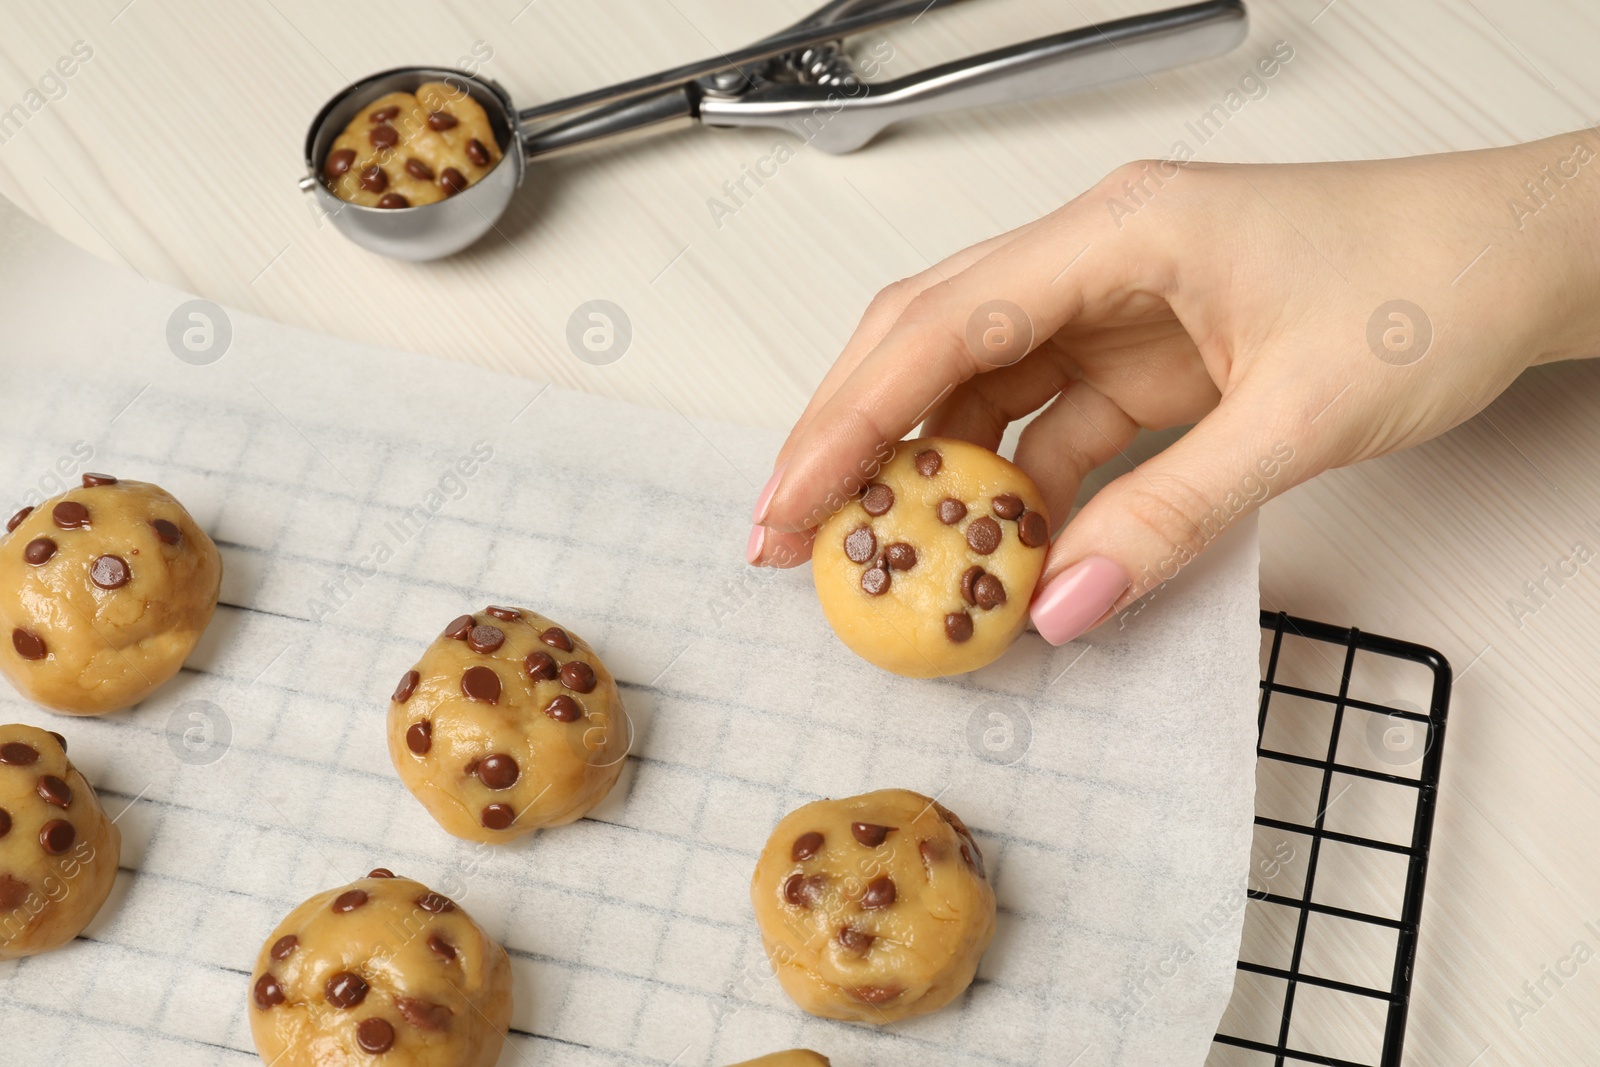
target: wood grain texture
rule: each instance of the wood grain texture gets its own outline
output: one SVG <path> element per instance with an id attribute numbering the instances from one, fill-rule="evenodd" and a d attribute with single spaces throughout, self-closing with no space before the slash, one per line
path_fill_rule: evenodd
<path id="1" fill-rule="evenodd" d="M 295 186 L 306 122 L 351 77 L 406 62 L 456 63 L 481 41 L 494 51 L 484 70 L 529 105 L 739 45 L 800 16 L 808 0 L 504 0 L 336 5 L 300 0 L 218 5 L 192 0 L 99 0 L 81 5 L 14 0 L 0 38 L 0 110 L 22 103 L 22 121 L 0 122 L 0 193 L 96 254 L 227 305 L 332 334 L 435 354 L 692 414 L 778 427 L 796 416 L 875 290 L 975 241 L 1049 211 L 1125 159 L 1162 155 L 1280 39 L 1294 47 L 1294 60 L 1197 152 L 1200 159 L 1262 162 L 1356 158 L 1473 148 L 1549 135 L 1600 119 L 1600 11 L 1584 0 L 1291 0 L 1254 3 L 1250 40 L 1229 57 L 1067 99 L 922 120 L 849 157 L 829 157 L 784 134 L 695 130 L 540 163 L 497 232 L 458 258 L 422 267 L 384 261 L 355 248 L 318 221 Z M 1415 451 L 1325 476 L 1267 505 L 1263 525 L 1263 605 L 1436 645 L 1459 672 L 1408 1041 L 1410 1064 L 1584 1063 L 1600 1043 L 1600 963 L 1590 962 L 1534 1000 L 1521 990 L 1594 936 L 1600 829 L 1594 689 L 1598 562 L 1557 586 L 1543 578 L 1582 545 L 1599 552 L 1599 367 L 1567 364 L 1534 371 L 1472 423 Z M 977 0 L 868 37 L 893 48 L 888 77 L 973 50 L 1155 6 L 1111 0 Z M 593 297 L 621 304 L 634 324 L 633 346 L 617 364 L 594 368 L 573 357 L 563 337 L 571 310 Z M 795 155 L 718 224 L 707 204 L 781 142 Z M 31 111 L 27 94 L 80 39 L 94 50 L 50 101 Z M 1352 1018 L 1305 1039 L 1336 1042 L 1362 1025 Z M 1245 989 L 1235 1008 L 1271 1014 L 1271 1005 Z"/>

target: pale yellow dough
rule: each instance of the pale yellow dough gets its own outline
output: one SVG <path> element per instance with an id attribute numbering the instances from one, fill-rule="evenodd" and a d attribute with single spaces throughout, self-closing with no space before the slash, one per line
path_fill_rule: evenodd
<path id="1" fill-rule="evenodd" d="M 946 676 L 973 671 L 993 661 L 1019 636 L 1027 620 L 1028 606 L 1044 566 L 1050 523 L 1041 494 L 1027 474 L 998 455 L 963 440 L 929 438 L 902 442 L 866 490 L 821 524 L 813 545 L 812 568 L 817 593 L 827 619 L 839 638 L 859 656 L 893 673 L 910 677 Z M 978 567 L 1004 592 L 1004 603 L 975 603 L 963 594 L 963 574 Z M 969 540 L 975 523 L 998 535 L 990 552 L 979 552 Z M 873 551 L 862 561 L 850 559 L 847 538 L 866 540 L 869 534 Z M 908 545 L 916 561 L 908 569 L 896 569 L 890 547 Z M 939 508 L 944 501 L 957 501 L 965 511 L 953 524 L 940 521 Z M 867 510 L 884 486 L 893 494 L 893 503 L 878 516 Z M 866 586 L 878 575 L 887 575 L 887 588 L 875 596 Z M 930 468 L 929 452 L 938 456 L 938 469 L 930 476 L 918 469 L 917 456 Z M 997 512 L 996 498 L 1002 498 L 1001 510 L 1019 513 L 1010 519 Z M 1036 544 L 1023 543 L 1025 529 Z M 970 636 L 959 636 L 970 623 Z"/>
<path id="2" fill-rule="evenodd" d="M 794 1049 L 771 1054 L 737 1064 L 730 1067 L 831 1067 L 828 1058 L 809 1050 Z"/>
<path id="3" fill-rule="evenodd" d="M 492 608 L 458 619 L 433 641 L 415 667 L 415 689 L 406 696 L 409 672 L 392 697 L 388 717 L 388 750 L 402 781 L 447 832 L 468 840 L 503 843 L 537 829 L 565 824 L 580 818 L 603 799 L 620 775 L 631 739 L 630 726 L 614 679 L 589 644 L 549 619 L 524 609 Z M 592 690 L 573 685 L 565 672 L 549 679 L 529 672 L 529 657 L 539 657 L 558 672 L 586 668 L 593 673 Z M 486 627 L 500 634 L 503 642 L 491 651 L 476 651 L 471 637 L 448 636 L 467 619 L 475 632 Z M 491 671 L 499 690 L 493 702 L 466 695 L 469 671 Z M 569 651 L 544 638 L 551 631 L 567 636 Z M 424 723 L 430 739 L 421 753 L 413 745 Z M 511 764 L 515 767 L 514 781 L 504 784 Z M 494 612 L 517 615 L 511 619 L 496 617 Z M 508 814 L 515 820 L 497 828 Z"/>
<path id="4" fill-rule="evenodd" d="M 452 194 L 441 180 L 447 167 L 457 170 L 470 188 L 501 160 L 500 148 L 483 107 L 469 95 L 442 82 L 430 82 L 418 87 L 416 93 L 396 92 L 384 95 L 363 108 L 330 146 L 328 160 L 344 150 L 355 154 L 341 174 L 324 162 L 323 178 L 337 197 L 364 206 L 378 206 L 386 194 L 399 194 L 410 207 L 436 202 Z M 362 186 L 361 173 L 374 165 L 383 172 L 383 188 L 375 190 Z M 391 147 L 373 143 L 372 130 L 382 124 L 393 129 L 398 139 Z M 435 112 L 454 116 L 457 125 L 439 131 L 429 126 L 429 117 Z M 420 162 L 432 176 L 414 175 L 407 165 L 411 159 Z M 384 122 L 373 121 L 373 116 L 393 108 L 398 111 Z M 473 141 L 481 147 L 485 163 L 472 159 Z"/>
<path id="5" fill-rule="evenodd" d="M 398 877 L 371 876 L 313 896 L 296 908 L 268 935 L 251 974 L 247 1009 L 255 1045 L 262 1060 L 273 1067 L 490 1067 L 497 1062 L 511 1014 L 512 980 L 508 956 L 464 910 L 415 881 Z"/>
<path id="6" fill-rule="evenodd" d="M 119 480 L 113 484 L 87 484 L 32 508 L 0 543 L 0 668 L 24 696 L 57 711 L 77 715 L 101 714 L 134 705 L 178 671 L 212 617 L 218 597 L 222 567 L 216 547 L 177 500 L 157 485 Z M 87 525 L 64 529 L 57 517 L 80 507 L 87 512 Z M 109 588 L 93 580 L 96 573 L 107 583 L 125 576 L 125 583 Z M 50 544 L 48 554 L 31 546 Z M 86 482 L 106 476 L 85 474 Z"/>
<path id="7" fill-rule="evenodd" d="M 96 915 L 114 884 L 120 857 L 120 834 L 100 805 L 93 788 L 66 757 L 65 744 L 59 735 L 26 725 L 0 725 L 0 846 L 0 961 L 52 950 L 76 937 Z"/>
<path id="8" fill-rule="evenodd" d="M 890 789 L 839 800 L 821 800 L 801 807 L 780 821 L 758 860 L 751 887 L 755 915 L 769 959 L 785 991 L 806 1012 L 828 1018 L 882 1024 L 935 1011 L 957 998 L 969 985 L 994 932 L 995 900 L 976 844 L 959 817 L 927 797 L 908 790 Z M 874 829 L 891 828 L 874 845 Z M 865 842 L 853 826 L 864 824 Z"/>

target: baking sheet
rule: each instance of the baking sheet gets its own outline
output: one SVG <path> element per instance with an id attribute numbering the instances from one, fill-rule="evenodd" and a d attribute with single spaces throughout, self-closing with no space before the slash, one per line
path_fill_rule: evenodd
<path id="1" fill-rule="evenodd" d="M 890 1064 L 1200 1064 L 1229 996 L 1243 910 L 1252 810 L 1257 641 L 1256 530 L 1243 523 L 1131 618 L 1057 650 L 1028 633 L 1000 663 L 959 681 L 894 679 L 852 657 L 827 631 L 806 572 L 752 571 L 741 562 L 750 506 L 781 437 L 307 334 L 226 311 L 229 346 L 213 363 L 180 360 L 167 340 L 174 313 L 190 299 L 67 247 L 0 200 L 0 500 L 8 511 L 88 468 L 164 484 L 214 536 L 225 560 L 222 607 L 185 671 L 134 710 L 93 721 L 51 716 L 0 686 L 0 717 L 60 729 L 124 834 L 121 876 L 108 904 L 83 937 L 55 954 L 0 965 L 0 1062 L 253 1063 L 246 1013 L 247 974 L 263 937 L 302 898 L 383 865 L 456 897 L 511 953 L 516 983 L 514 1029 L 500 1064 L 724 1064 L 793 1045 L 817 1048 L 842 1067 Z M 748 874 L 772 824 L 802 802 L 892 785 L 934 794 L 972 825 L 1000 899 L 998 932 L 971 991 L 946 1012 L 880 1030 L 810 1018 L 790 1006 L 766 965 L 748 906 Z M 493 602 L 527 605 L 590 639 L 620 680 L 636 738 L 619 787 L 588 819 L 506 848 L 477 846 L 446 836 L 403 789 L 388 764 L 383 732 L 387 693 L 448 618 Z M 616 371 L 650 375 L 648 346 L 640 342 Z"/>

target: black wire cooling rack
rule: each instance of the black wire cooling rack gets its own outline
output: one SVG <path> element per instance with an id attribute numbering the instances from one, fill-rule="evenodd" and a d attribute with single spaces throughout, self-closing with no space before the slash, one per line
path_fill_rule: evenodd
<path id="1" fill-rule="evenodd" d="M 1260 624 L 1270 639 L 1262 680 L 1258 727 L 1258 773 L 1295 774 L 1316 794 L 1315 816 L 1283 818 L 1259 810 L 1265 800 L 1258 794 L 1258 847 L 1264 830 L 1296 845 L 1296 877 L 1279 876 L 1264 888 L 1252 884 L 1246 909 L 1247 929 L 1256 912 L 1273 911 L 1280 931 L 1277 939 L 1287 959 L 1272 963 L 1240 959 L 1238 976 L 1271 989 L 1270 995 L 1257 991 L 1255 1012 L 1231 1012 L 1223 1021 L 1254 1033 L 1217 1033 L 1213 1058 L 1240 1064 L 1310 1063 L 1333 1067 L 1400 1067 L 1452 680 L 1451 666 L 1437 651 L 1419 645 L 1265 611 Z M 1357 865 L 1370 856 L 1392 884 L 1404 880 L 1390 907 L 1341 905 L 1319 891 L 1319 866 L 1325 883 L 1338 881 L 1336 865 Z M 1329 826 L 1330 806 L 1356 783 L 1380 783 L 1395 833 L 1344 832 Z M 1363 979 L 1331 973 L 1314 964 L 1318 935 L 1331 925 L 1375 935 L 1364 943 L 1379 945 Z M 1373 700 L 1351 692 L 1361 657 L 1379 657 L 1376 667 L 1411 672 L 1420 700 Z M 1368 1020 L 1364 1037 L 1345 1024 L 1343 1041 L 1318 1042 L 1296 1014 L 1308 999 Z M 1287 641 L 1325 661 L 1324 684 L 1291 684 L 1279 676 Z M 1271 716 L 1294 717 L 1290 731 L 1305 742 L 1298 753 L 1274 744 Z M 1411 735 L 1401 756 L 1389 758 L 1373 740 L 1393 729 Z M 1373 977 L 1385 969 L 1391 938 L 1394 954 L 1386 985 Z M 1412 802 L 1409 821 L 1395 810 L 1403 797 Z"/>

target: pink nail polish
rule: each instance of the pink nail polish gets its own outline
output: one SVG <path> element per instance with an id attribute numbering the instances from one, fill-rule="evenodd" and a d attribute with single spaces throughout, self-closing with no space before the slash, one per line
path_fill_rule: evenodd
<path id="1" fill-rule="evenodd" d="M 752 527 L 747 543 L 746 554 L 747 561 L 754 566 L 760 558 L 766 534 L 766 528 L 758 525 Z"/>
<path id="2" fill-rule="evenodd" d="M 776 468 L 765 485 L 755 505 L 752 521 L 758 525 L 764 520 L 767 510 L 780 483 L 787 466 L 786 462 Z"/>
<path id="3" fill-rule="evenodd" d="M 1040 634 L 1053 645 L 1061 645 L 1081 635 L 1103 616 L 1130 585 L 1130 579 L 1122 567 L 1108 558 L 1095 556 L 1084 559 L 1055 577 L 1036 598 L 1030 609 L 1030 616 Z"/>

